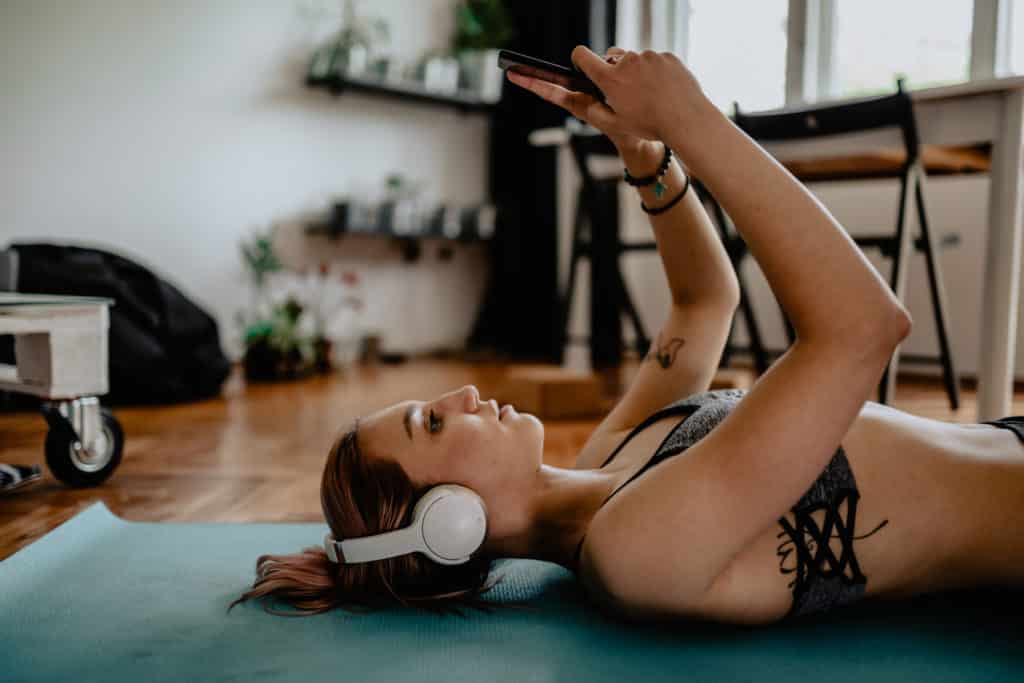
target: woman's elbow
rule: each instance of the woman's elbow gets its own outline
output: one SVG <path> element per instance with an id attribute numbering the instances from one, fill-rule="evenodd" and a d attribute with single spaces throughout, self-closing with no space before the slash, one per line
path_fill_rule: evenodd
<path id="1" fill-rule="evenodd" d="M 892 335 L 891 340 L 894 346 L 899 344 L 909 336 L 913 327 L 913 321 L 909 312 L 904 306 L 899 305 L 894 313 L 891 322 L 887 323 L 886 330 Z"/>
<path id="2" fill-rule="evenodd" d="M 905 339 L 910 336 L 910 331 L 913 330 L 913 319 L 910 315 L 909 311 L 901 305 L 897 310 L 893 324 L 893 331 L 896 335 L 896 343 L 898 344 Z"/>
<path id="3" fill-rule="evenodd" d="M 712 289 L 706 287 L 690 294 L 672 295 L 672 305 L 678 309 L 685 309 L 695 306 L 713 306 L 719 310 L 724 310 L 733 313 L 739 308 L 741 301 L 741 293 L 738 283 L 731 285 L 727 283 L 725 285 Z"/>
<path id="4" fill-rule="evenodd" d="M 701 296 L 708 301 L 713 301 L 719 304 L 724 308 L 734 312 L 739 308 L 741 301 L 742 293 L 738 279 L 733 273 L 729 273 L 731 277 L 724 278 L 715 289 L 705 289 L 701 292 Z"/>
<path id="5" fill-rule="evenodd" d="M 894 351 L 909 335 L 912 329 L 913 323 L 911 316 L 901 305 L 890 316 L 882 318 L 867 327 L 862 335 L 853 335 L 848 338 L 848 342 L 852 342 L 861 354 L 867 353 L 888 359 L 892 356 Z"/>
<path id="6" fill-rule="evenodd" d="M 733 310 L 739 309 L 742 297 L 742 291 L 737 277 L 733 274 L 729 281 L 724 293 L 728 302 Z"/>

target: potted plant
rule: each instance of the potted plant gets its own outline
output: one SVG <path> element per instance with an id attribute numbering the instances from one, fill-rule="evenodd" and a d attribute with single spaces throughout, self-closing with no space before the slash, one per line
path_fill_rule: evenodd
<path id="1" fill-rule="evenodd" d="M 240 247 L 243 263 L 247 270 L 252 288 L 253 299 L 250 303 L 251 308 L 258 308 L 264 296 L 266 284 L 270 274 L 280 271 L 282 267 L 274 251 L 273 244 L 277 228 L 272 227 L 265 231 L 256 231 L 247 239 L 241 241 Z"/>
<path id="2" fill-rule="evenodd" d="M 273 307 L 269 316 L 254 321 L 246 327 L 244 339 L 246 349 L 243 361 L 246 379 L 250 381 L 270 381 L 299 378 L 310 374 L 314 368 L 314 346 L 311 339 L 302 332 L 300 322 L 305 307 L 293 297 L 284 302 Z"/>
<path id="3" fill-rule="evenodd" d="M 313 78 L 320 78 L 338 75 L 358 76 L 369 70 L 375 73 L 382 69 L 386 71 L 388 67 L 387 58 L 379 58 L 375 61 L 371 61 L 371 52 L 390 41 L 389 24 L 381 18 L 365 19 L 358 17 L 353 0 L 347 0 L 343 7 L 343 25 L 330 44 L 314 52 L 310 62 L 308 77 Z"/>
<path id="4" fill-rule="evenodd" d="M 241 253 L 254 291 L 248 310 L 237 315 L 245 348 L 243 362 L 246 378 L 251 381 L 270 381 L 303 377 L 315 372 L 326 373 L 349 366 L 356 361 L 363 338 L 363 319 L 365 304 L 359 272 L 351 269 L 336 272 L 327 261 L 301 272 L 285 271 L 273 249 L 275 229 L 256 233 L 241 242 Z"/>
<path id="5" fill-rule="evenodd" d="M 317 271 L 309 271 L 307 288 L 309 304 L 307 308 L 312 318 L 312 340 L 315 367 L 318 372 L 327 373 L 334 369 L 343 369 L 355 362 L 362 340 L 362 318 L 365 306 L 361 290 L 359 274 L 354 270 L 347 270 L 337 273 L 326 263 L 321 263 Z"/>
<path id="6" fill-rule="evenodd" d="M 483 101 L 493 102 L 500 99 L 503 76 L 497 65 L 497 51 L 506 45 L 514 35 L 510 19 L 502 0 L 465 0 L 456 6 L 456 29 L 453 41 L 453 47 L 461 66 L 462 79 L 465 87 L 476 92 Z"/>
<path id="7" fill-rule="evenodd" d="M 246 379 L 254 381 L 266 381 L 303 376 L 312 369 L 313 348 L 302 324 L 302 317 L 305 307 L 298 297 L 286 291 L 275 299 L 272 281 L 283 268 L 273 248 L 275 228 L 265 231 L 257 231 L 241 242 L 240 247 L 243 263 L 248 273 L 252 291 L 248 313 L 240 312 L 238 316 L 245 348 L 243 362 Z"/>

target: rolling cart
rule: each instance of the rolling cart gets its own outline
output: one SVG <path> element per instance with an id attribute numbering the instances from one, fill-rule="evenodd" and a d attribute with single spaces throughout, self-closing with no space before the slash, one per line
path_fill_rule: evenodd
<path id="1" fill-rule="evenodd" d="M 46 460 L 51 473 L 62 482 L 75 487 L 95 486 L 107 479 L 120 464 L 124 440 L 123 431 L 117 419 L 101 406 L 97 397 L 108 392 L 108 307 L 114 303 L 109 299 L 0 292 L 0 335 L 15 335 L 15 365 L 0 364 L 0 389 L 35 395 L 44 399 L 41 409 L 49 427 L 45 443 Z"/>

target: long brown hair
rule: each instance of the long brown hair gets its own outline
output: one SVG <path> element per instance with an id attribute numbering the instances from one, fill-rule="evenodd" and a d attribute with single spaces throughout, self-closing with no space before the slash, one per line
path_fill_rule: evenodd
<path id="1" fill-rule="evenodd" d="M 339 607 L 354 612 L 371 612 L 378 608 L 400 605 L 420 608 L 436 613 L 452 612 L 462 615 L 461 607 L 471 607 L 486 611 L 503 605 L 481 600 L 480 596 L 498 584 L 502 578 L 487 584 L 495 559 L 481 554 L 463 565 L 443 566 L 418 553 L 359 564 L 338 564 L 331 562 L 322 546 L 313 546 L 295 555 L 263 555 L 257 559 L 255 584 L 227 608 L 252 598 L 275 598 L 295 608 L 289 612 L 275 611 L 265 604 L 266 611 L 287 616 L 318 614 Z M 409 525 L 416 500 L 428 489 L 417 489 L 399 464 L 391 461 L 364 457 L 358 446 L 358 423 L 339 438 L 329 452 L 321 483 L 321 502 L 325 518 L 335 538 L 359 537 L 393 530 Z M 350 605 L 359 605 L 363 609 L 352 609 Z"/>

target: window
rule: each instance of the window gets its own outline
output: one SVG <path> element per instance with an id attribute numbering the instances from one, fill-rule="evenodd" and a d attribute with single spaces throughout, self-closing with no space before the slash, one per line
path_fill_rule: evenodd
<path id="1" fill-rule="evenodd" d="M 962 82 L 972 78 L 989 78 L 1010 72 L 1024 75 L 1024 0 L 617 0 L 616 44 L 631 49 L 672 50 L 695 72 L 711 101 L 728 112 L 734 99 L 745 109 L 754 111 L 817 100 L 870 96 L 892 92 L 901 77 L 910 90 Z M 803 36 L 787 36 L 790 28 L 802 27 Z M 971 34 L 977 20 L 981 29 Z"/>
<path id="2" fill-rule="evenodd" d="M 758 110 L 782 106 L 785 98 L 787 0 L 689 0 L 683 7 L 689 6 L 687 35 L 683 59 L 696 75 L 708 97 L 720 108 L 731 111 L 733 101 L 738 101 L 743 110 Z"/>
<path id="3" fill-rule="evenodd" d="M 1015 74 L 1024 73 L 1024 0 L 1012 0 L 1009 6 L 1009 24 L 1007 33 L 1009 40 L 1009 70 Z"/>
<path id="4" fill-rule="evenodd" d="M 834 0 L 834 29 L 833 76 L 829 96 L 853 97 L 894 91 L 897 77 L 906 76 L 906 86 L 917 88 L 967 80 L 969 76 L 970 46 L 973 6 L 972 0 Z"/>

